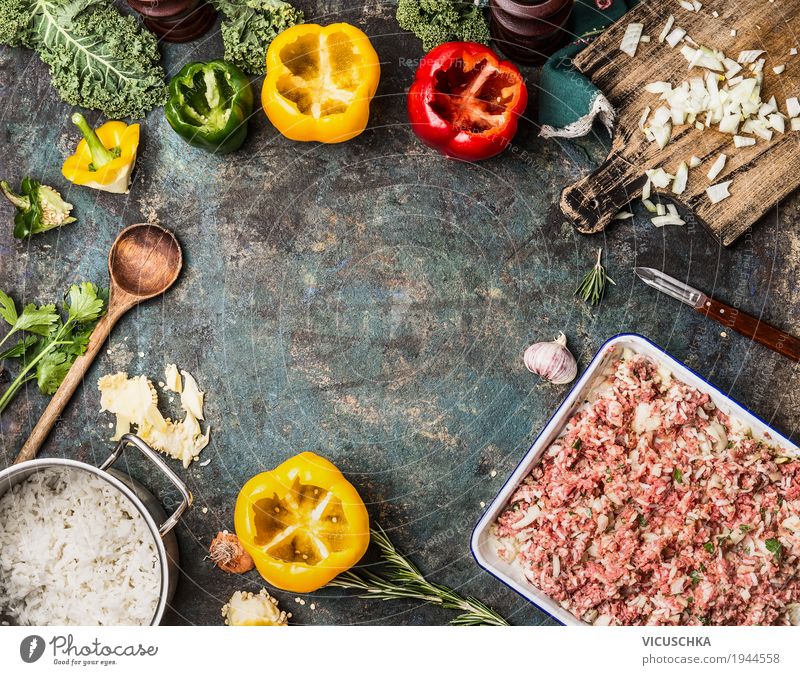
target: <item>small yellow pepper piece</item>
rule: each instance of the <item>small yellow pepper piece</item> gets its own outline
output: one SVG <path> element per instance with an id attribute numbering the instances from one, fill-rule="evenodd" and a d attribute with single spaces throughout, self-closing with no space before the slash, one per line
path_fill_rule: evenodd
<path id="1" fill-rule="evenodd" d="M 72 120 L 85 136 L 78 144 L 75 154 L 67 158 L 62 167 L 62 175 L 73 183 L 112 193 L 128 193 L 132 172 L 136 160 L 140 135 L 140 124 L 128 125 L 120 121 L 109 121 L 94 131 L 79 112 L 72 115 Z"/>
<path id="2" fill-rule="evenodd" d="M 337 23 L 323 27 L 316 24 L 300 24 L 283 31 L 272 41 L 267 52 L 267 74 L 262 90 L 262 106 L 273 125 L 285 136 L 293 140 L 334 143 L 346 141 L 362 133 L 368 124 L 370 103 L 377 89 L 380 77 L 380 68 L 378 56 L 365 33 L 350 24 Z"/>
<path id="3" fill-rule="evenodd" d="M 235 507 L 234 520 L 237 537 L 253 559 L 260 574 L 268 583 L 282 590 L 305 593 L 319 589 L 339 574 L 356 564 L 366 551 L 370 538 L 368 514 L 363 502 L 355 489 L 331 462 L 311 452 L 303 452 L 270 471 L 261 473 L 249 480 L 240 491 Z"/>

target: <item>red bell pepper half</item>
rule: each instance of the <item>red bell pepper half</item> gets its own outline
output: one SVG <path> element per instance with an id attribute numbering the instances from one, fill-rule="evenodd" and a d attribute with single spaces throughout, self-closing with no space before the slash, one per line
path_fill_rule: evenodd
<path id="1" fill-rule="evenodd" d="M 507 147 L 517 130 L 518 118 L 524 113 L 527 103 L 527 91 L 522 77 L 516 66 L 508 61 L 501 61 L 491 49 L 481 44 L 469 42 L 448 42 L 430 51 L 421 61 L 408 95 L 408 109 L 410 121 L 417 136 L 426 144 L 449 156 L 468 161 L 477 161 L 497 155 Z"/>

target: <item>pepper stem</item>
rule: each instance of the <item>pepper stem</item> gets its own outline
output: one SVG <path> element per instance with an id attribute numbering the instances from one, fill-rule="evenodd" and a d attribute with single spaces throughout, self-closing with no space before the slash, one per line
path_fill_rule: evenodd
<path id="1" fill-rule="evenodd" d="M 101 168 L 114 159 L 114 155 L 112 151 L 105 147 L 97 135 L 96 131 L 90 126 L 84 116 L 77 112 L 72 115 L 71 120 L 80 130 L 86 142 L 91 154 L 93 168 L 97 169 Z"/>
<path id="2" fill-rule="evenodd" d="M 14 192 L 7 181 L 4 180 L 0 182 L 0 189 L 6 198 L 10 202 L 19 209 L 26 210 L 30 208 L 30 197 L 20 195 Z"/>

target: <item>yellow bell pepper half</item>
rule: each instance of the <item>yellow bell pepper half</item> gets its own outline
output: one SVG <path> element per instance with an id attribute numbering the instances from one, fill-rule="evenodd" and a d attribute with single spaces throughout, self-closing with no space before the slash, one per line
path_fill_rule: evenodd
<path id="1" fill-rule="evenodd" d="M 236 535 L 253 559 L 260 574 L 268 583 L 282 590 L 305 593 L 317 590 L 358 562 L 367 549 L 370 539 L 368 514 L 361 498 L 355 489 L 331 462 L 311 452 L 304 452 L 286 461 L 271 471 L 260 473 L 245 483 L 238 496 L 234 516 Z"/>
<path id="2" fill-rule="evenodd" d="M 128 193 L 132 171 L 135 165 L 140 137 L 140 124 L 128 125 L 120 121 L 108 121 L 95 130 L 90 127 L 81 114 L 77 113 L 72 118 L 85 137 L 80 141 L 74 154 L 66 159 L 62 167 L 62 175 L 73 183 L 112 193 Z"/>
<path id="3" fill-rule="evenodd" d="M 293 140 L 337 143 L 349 140 L 363 132 L 368 122 L 370 103 L 376 91 L 381 76 L 378 56 L 365 33 L 350 24 L 338 23 L 323 27 L 315 24 L 300 24 L 283 31 L 272 41 L 267 52 L 267 74 L 262 90 L 262 106 L 273 125 L 285 136 Z"/>

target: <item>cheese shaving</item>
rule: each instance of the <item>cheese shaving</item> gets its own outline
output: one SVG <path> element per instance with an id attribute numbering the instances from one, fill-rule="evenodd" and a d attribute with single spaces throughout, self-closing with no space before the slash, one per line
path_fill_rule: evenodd
<path id="1" fill-rule="evenodd" d="M 127 373 L 121 372 L 100 378 L 98 385 L 101 396 L 101 410 L 116 414 L 116 433 L 111 440 L 118 440 L 123 435 L 131 432 L 134 425 L 138 436 L 152 447 L 168 456 L 182 461 L 185 468 L 198 457 L 201 451 L 209 442 L 211 430 L 209 426 L 204 435 L 198 420 L 204 420 L 203 409 L 204 394 L 200 391 L 194 378 L 187 371 L 181 371 L 184 379 L 183 387 L 179 381 L 172 391 L 181 391 L 181 404 L 186 417 L 179 422 L 164 417 L 158 408 L 157 394 L 154 385 L 144 376 L 129 377 Z"/>

